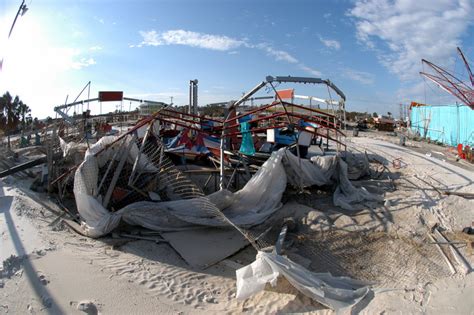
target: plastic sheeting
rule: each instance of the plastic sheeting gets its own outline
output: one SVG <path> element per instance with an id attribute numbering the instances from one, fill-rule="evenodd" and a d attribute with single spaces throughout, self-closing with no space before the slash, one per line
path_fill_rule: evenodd
<path id="1" fill-rule="evenodd" d="M 357 156 L 353 153 L 348 151 L 341 152 L 341 158 L 347 163 L 348 169 L 348 178 L 351 180 L 356 180 L 368 175 L 370 175 L 370 163 L 366 154 L 362 155 L 361 158 Z"/>
<path id="2" fill-rule="evenodd" d="M 59 136 L 60 147 L 63 152 L 63 157 L 71 159 L 75 164 L 77 164 L 81 162 L 87 149 L 87 145 L 83 143 L 70 142 L 68 143 L 60 137 Z"/>
<path id="3" fill-rule="evenodd" d="M 117 227 L 121 219 L 130 224 L 140 225 L 156 231 L 173 231 L 194 228 L 198 226 L 211 226 L 220 227 L 229 225 L 222 216 L 221 212 L 236 225 L 243 227 L 249 227 L 260 224 L 281 207 L 281 198 L 287 183 L 284 169 L 281 163 L 284 150 L 274 152 L 259 170 L 241 190 L 235 193 L 223 190 L 205 197 L 159 202 L 139 202 L 133 203 L 112 214 L 101 204 L 102 196 L 95 197 L 94 194 L 97 190 L 98 174 L 99 167 L 104 166 L 107 161 L 112 159 L 117 149 L 116 145 L 108 148 L 96 157 L 95 153 L 104 148 L 115 140 L 115 137 L 105 137 L 89 149 L 83 162 L 75 172 L 74 192 L 78 211 L 83 220 L 82 227 L 85 234 L 91 237 L 99 237 L 108 233 Z M 132 165 L 138 153 L 138 149 L 134 143 L 127 159 Z M 145 162 L 146 157 L 142 154 L 138 168 L 154 167 L 150 164 Z M 126 141 L 123 146 L 127 146 L 131 138 Z"/>
<path id="4" fill-rule="evenodd" d="M 98 237 L 107 234 L 117 227 L 121 220 L 133 225 L 138 225 L 157 231 L 176 231 L 204 226 L 219 227 L 229 226 L 228 218 L 235 226 L 248 228 L 262 223 L 281 207 L 281 198 L 288 182 L 293 185 L 303 187 L 318 185 L 338 184 L 334 195 L 334 204 L 348 210 L 353 210 L 352 203 L 367 200 L 381 200 L 380 196 L 372 195 L 362 188 L 355 188 L 348 179 L 347 164 L 338 156 L 318 156 L 309 160 L 299 159 L 284 148 L 274 152 L 245 186 L 236 193 L 223 190 L 207 196 L 160 202 L 143 201 L 130 204 L 116 212 L 110 212 L 102 204 L 103 196 L 97 195 L 99 169 L 115 157 L 119 158 L 127 152 L 118 151 L 129 146 L 132 137 L 128 136 L 121 146 L 117 145 L 109 146 L 117 137 L 105 137 L 100 140 L 87 151 L 84 161 L 76 171 L 74 182 L 74 192 L 78 211 L 83 221 L 82 225 L 84 233 L 91 237 Z M 156 168 L 147 161 L 146 155 L 142 154 L 137 165 L 138 169 L 150 172 L 156 172 Z M 137 145 L 132 143 L 127 158 L 128 163 L 133 164 L 139 153 Z M 102 150 L 101 154 L 95 154 Z"/>
<path id="5" fill-rule="evenodd" d="M 76 171 L 74 179 L 74 192 L 77 209 L 83 221 L 81 225 L 85 234 L 91 237 L 98 237 L 106 234 L 118 226 L 120 221 L 121 215 L 117 213 L 111 213 L 101 204 L 102 196 L 95 197 L 98 187 L 99 167 L 102 167 L 111 161 L 114 156 L 121 158 L 120 154 L 116 155 L 117 151 L 127 147 L 132 138 L 131 136 L 126 138 L 122 146 L 109 146 L 118 138 L 114 136 L 108 136 L 102 138 L 87 150 L 83 161 Z M 133 164 L 139 152 L 137 145 L 132 143 L 127 159 L 129 163 Z M 155 170 L 153 166 L 146 161 L 146 156 L 142 155 L 139 160 L 138 167 L 144 169 Z M 107 147 L 101 154 L 95 156 L 97 152 Z"/>
<path id="6" fill-rule="evenodd" d="M 281 207 L 281 197 L 286 188 L 286 179 L 285 172 L 280 162 L 284 151 L 274 153 L 242 189 L 235 193 L 225 190 L 218 191 L 205 197 L 182 200 L 159 202 L 140 202 L 131 204 L 119 211 L 125 221 L 131 224 L 141 225 L 156 231 L 166 231 L 190 228 L 197 225 L 219 227 L 230 226 L 220 215 L 220 211 L 234 224 L 240 227 L 251 227 L 264 222 L 267 218 Z"/>
<path id="7" fill-rule="evenodd" d="M 364 201 L 383 201 L 383 197 L 369 193 L 365 188 L 357 188 L 353 186 L 348 177 L 348 167 L 346 162 L 339 156 L 320 156 L 312 157 L 311 160 L 300 159 L 286 150 L 283 161 L 288 178 L 288 182 L 294 186 L 301 187 L 307 187 L 315 185 L 319 186 L 335 184 L 337 185 L 336 189 L 333 195 L 333 201 L 335 205 L 347 210 L 354 210 L 353 203 L 358 203 Z"/>
<path id="8" fill-rule="evenodd" d="M 241 299 L 245 299 L 258 292 L 263 290 L 266 284 L 276 285 L 277 279 L 280 275 L 286 278 L 298 291 L 320 303 L 336 311 L 343 310 L 356 304 L 366 296 L 370 291 L 369 283 L 345 277 L 335 277 L 328 273 L 315 273 L 310 271 L 286 258 L 275 253 L 270 253 L 259 251 L 255 261 L 251 264 L 236 270 L 237 286 L 236 298 Z"/>

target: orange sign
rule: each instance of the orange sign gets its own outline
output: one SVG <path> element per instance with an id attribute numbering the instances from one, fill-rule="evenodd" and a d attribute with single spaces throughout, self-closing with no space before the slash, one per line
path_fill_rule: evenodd
<path id="1" fill-rule="evenodd" d="M 284 90 L 281 90 L 277 91 L 277 98 L 286 99 L 293 99 L 294 97 L 294 89 L 288 89 Z"/>

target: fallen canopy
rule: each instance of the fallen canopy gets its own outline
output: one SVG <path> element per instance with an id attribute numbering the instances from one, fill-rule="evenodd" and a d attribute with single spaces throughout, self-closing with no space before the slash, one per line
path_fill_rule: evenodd
<path id="1" fill-rule="evenodd" d="M 366 296 L 370 291 L 369 283 L 346 277 L 335 277 L 328 273 L 314 273 L 295 263 L 286 257 L 274 253 L 270 253 L 259 251 L 255 261 L 251 264 L 236 270 L 237 286 L 236 298 L 241 299 L 245 299 L 256 293 L 263 290 L 267 282 L 275 287 L 278 276 L 282 275 L 299 291 L 310 298 L 336 311 L 342 310 L 356 304 Z"/>
<path id="2" fill-rule="evenodd" d="M 366 200 L 371 201 L 383 201 L 383 197 L 369 193 L 365 188 L 357 188 L 353 186 L 349 179 L 348 172 L 348 165 L 339 155 L 317 156 L 313 157 L 309 160 L 299 158 L 287 151 L 282 160 L 285 167 L 285 171 L 288 178 L 288 182 L 294 186 L 300 187 L 319 186 L 337 184 L 336 189 L 333 195 L 333 201 L 335 205 L 347 210 L 354 210 L 352 204 L 361 202 Z"/>
<path id="3" fill-rule="evenodd" d="M 352 210 L 351 204 L 365 200 L 380 200 L 380 197 L 371 194 L 362 188 L 355 188 L 348 179 L 346 163 L 338 156 L 327 156 L 317 157 L 310 160 L 299 159 L 285 148 L 273 152 L 271 156 L 243 188 L 235 193 L 222 190 L 208 196 L 199 196 L 183 200 L 179 195 L 167 194 L 176 200 L 166 201 L 142 201 L 132 203 L 112 213 L 102 205 L 103 196 L 98 193 L 99 169 L 114 159 L 120 159 L 123 154 L 127 154 L 126 161 L 130 164 L 136 163 L 137 168 L 145 172 L 159 172 L 160 168 L 151 163 L 145 154 L 139 154 L 139 149 L 130 134 L 125 139 L 121 147 L 113 144 L 117 137 L 104 137 L 88 149 L 83 162 L 76 171 L 74 182 L 74 193 L 79 214 L 83 220 L 82 227 L 85 234 L 91 237 L 98 237 L 107 234 L 117 227 L 122 220 L 130 224 L 142 226 L 157 231 L 176 231 L 203 226 L 220 227 L 229 226 L 228 218 L 236 226 L 247 228 L 260 224 L 281 207 L 281 198 L 288 182 L 293 185 L 305 187 L 315 185 L 338 184 L 333 197 L 335 205 Z M 130 148 L 127 152 L 117 151 L 124 147 Z"/>
<path id="4" fill-rule="evenodd" d="M 260 224 L 281 207 L 281 198 L 287 183 L 284 169 L 281 161 L 284 151 L 274 152 L 245 186 L 244 188 L 235 193 L 223 190 L 210 195 L 188 199 L 175 200 L 159 202 L 143 201 L 130 204 L 116 212 L 111 212 L 102 205 L 102 195 L 95 196 L 99 179 L 99 167 L 103 167 L 107 163 L 115 156 L 117 148 L 113 146 L 107 147 L 114 141 L 116 137 L 104 137 L 87 151 L 84 161 L 76 170 L 74 186 L 74 193 L 78 211 L 83 221 L 81 225 L 85 234 L 91 237 L 99 237 L 110 232 L 118 226 L 121 220 L 131 224 L 140 225 L 156 231 L 173 231 L 193 228 L 197 226 L 210 226 L 221 227 L 230 225 L 222 216 L 223 213 L 233 224 L 243 227 L 249 227 Z M 127 162 L 133 164 L 138 155 L 138 147 L 132 142 L 131 149 L 128 153 Z M 137 168 L 151 168 L 150 171 L 154 171 L 153 166 L 146 162 L 146 156 L 141 155 Z M 130 135 L 126 141 L 133 141 Z M 96 156 L 99 150 L 104 150 Z"/>

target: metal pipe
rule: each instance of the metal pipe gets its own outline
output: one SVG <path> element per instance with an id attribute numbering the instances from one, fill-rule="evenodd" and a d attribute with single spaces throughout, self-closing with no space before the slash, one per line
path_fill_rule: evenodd
<path id="1" fill-rule="evenodd" d="M 133 101 L 142 103 L 145 102 L 149 104 L 153 104 L 158 105 L 167 106 L 169 105 L 163 102 L 162 102 L 147 100 L 140 99 L 127 97 L 123 97 L 122 99 L 128 101 Z"/>
<path id="2" fill-rule="evenodd" d="M 274 81 L 281 82 L 302 83 L 307 84 L 305 83 L 318 84 L 325 84 L 333 89 L 342 99 L 346 100 L 345 94 L 334 84 L 328 79 L 324 80 L 320 78 L 301 77 L 281 76 L 277 76 L 274 78 L 268 75 L 267 80 L 268 82 Z"/>
<path id="3" fill-rule="evenodd" d="M 251 90 L 245 94 L 237 101 L 232 105 L 233 108 L 238 106 L 251 96 L 254 94 L 267 84 L 269 82 L 263 81 L 260 83 Z"/>
<path id="4" fill-rule="evenodd" d="M 98 98 L 93 98 L 83 101 L 85 100 L 80 101 L 76 101 L 72 103 L 62 105 L 54 107 L 55 112 L 56 111 L 60 109 L 62 109 L 76 105 L 81 104 L 83 104 L 85 102 L 92 102 L 97 101 L 100 99 Z"/>
<path id="5" fill-rule="evenodd" d="M 220 140 L 220 175 L 219 173 L 220 180 L 219 185 L 219 189 L 222 190 L 224 189 L 224 136 L 222 136 Z"/>
<path id="6" fill-rule="evenodd" d="M 198 81 L 196 78 L 193 82 L 193 114 L 195 115 L 197 114 L 198 100 Z"/>
<path id="7" fill-rule="evenodd" d="M 190 80 L 189 85 L 189 98 L 188 113 L 191 114 L 192 114 L 192 80 Z"/>

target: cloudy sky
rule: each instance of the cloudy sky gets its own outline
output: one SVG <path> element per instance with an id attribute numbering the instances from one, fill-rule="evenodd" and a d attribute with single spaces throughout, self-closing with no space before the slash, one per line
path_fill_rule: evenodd
<path id="1" fill-rule="evenodd" d="M 169 102 L 171 95 L 175 104 L 186 104 L 189 79 L 199 79 L 199 105 L 236 99 L 270 74 L 329 78 L 346 93 L 348 110 L 385 113 L 389 111 L 398 114 L 399 103 L 407 103 L 412 100 L 434 104 L 448 104 L 456 101 L 418 75 L 422 71 L 421 58 L 427 59 L 467 78 L 455 49 L 459 45 L 470 60 L 474 60 L 474 0 L 357 0 L 309 1 L 191 0 L 143 1 L 121 0 L 113 1 L 25 0 L 29 9 L 24 16 L 20 16 L 9 40 L 8 32 L 21 1 L 0 0 L 0 58 L 5 59 L 0 74 L 0 93 L 7 91 L 20 96 L 33 110 L 33 117 L 55 116 L 52 107 L 74 99 L 87 82 L 91 81 L 91 97 L 95 97 L 100 90 L 123 90 L 125 95 Z M 295 86 L 297 94 L 329 98 L 328 90 L 312 86 Z M 118 104 L 104 104 L 104 111 L 114 110 Z M 98 113 L 99 104 L 92 104 L 93 112 Z"/>

